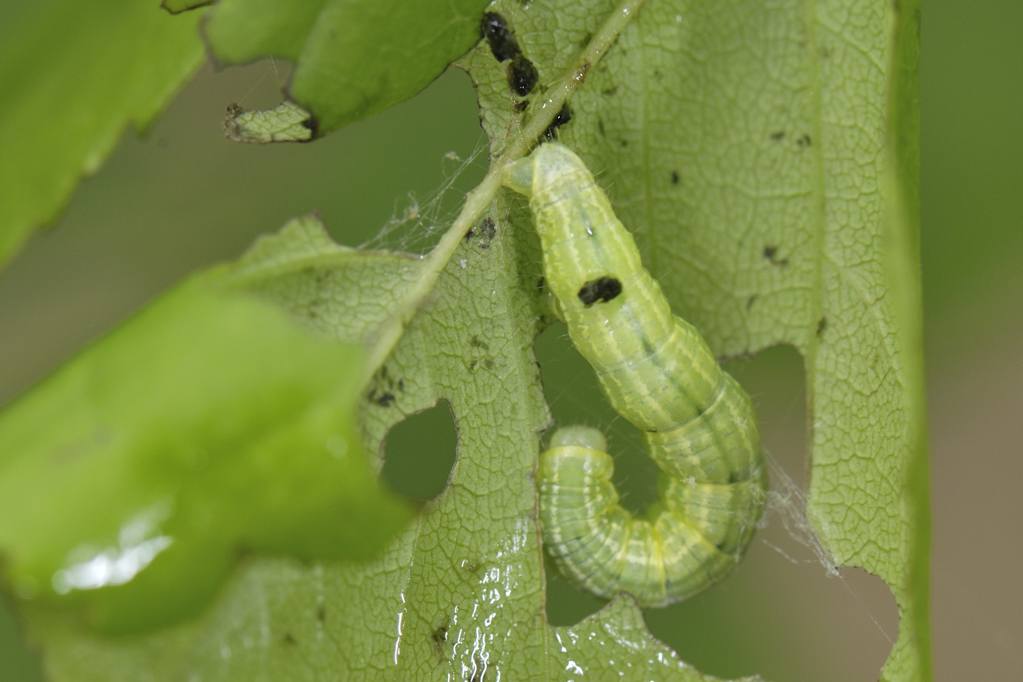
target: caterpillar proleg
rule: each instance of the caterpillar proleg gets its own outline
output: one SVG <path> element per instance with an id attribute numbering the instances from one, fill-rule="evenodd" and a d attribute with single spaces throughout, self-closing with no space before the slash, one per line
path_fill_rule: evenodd
<path id="1" fill-rule="evenodd" d="M 592 366 L 613 408 L 644 433 L 649 452 L 664 474 L 658 500 L 643 518 L 623 509 L 612 481 L 613 464 L 599 430 L 575 425 L 557 430 L 539 463 L 539 492 L 544 544 L 562 570 L 595 594 L 606 597 L 629 592 L 642 606 L 663 606 L 686 598 L 725 577 L 743 555 L 763 510 L 766 483 L 755 416 L 749 399 L 737 382 L 721 369 L 705 341 L 693 326 L 674 315 L 658 284 L 643 267 L 635 241 L 615 215 L 609 201 L 582 160 L 561 143 L 542 144 L 527 157 L 509 166 L 504 184 L 527 197 L 541 242 L 545 277 L 574 345 Z"/>

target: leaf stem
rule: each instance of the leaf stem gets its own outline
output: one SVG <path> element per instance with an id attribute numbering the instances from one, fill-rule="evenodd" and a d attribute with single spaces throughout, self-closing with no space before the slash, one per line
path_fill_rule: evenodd
<path id="1" fill-rule="evenodd" d="M 466 195 L 466 200 L 459 214 L 434 248 L 424 259 L 418 279 L 409 287 L 393 314 L 381 326 L 372 344 L 365 367 L 365 378 L 367 382 L 385 362 L 400 339 L 405 328 L 411 321 L 435 286 L 440 274 L 446 267 L 464 236 L 488 208 L 501 186 L 505 166 L 525 155 L 552 122 L 565 103 L 584 81 L 586 73 L 601 59 L 643 5 L 646 0 L 622 0 L 570 67 L 546 92 L 537 112 L 521 129 L 491 166 L 483 180 Z"/>

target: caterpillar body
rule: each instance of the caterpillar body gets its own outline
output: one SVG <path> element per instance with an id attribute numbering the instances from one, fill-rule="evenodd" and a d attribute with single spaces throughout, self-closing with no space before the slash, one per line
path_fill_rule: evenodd
<path id="1" fill-rule="evenodd" d="M 507 168 L 504 185 L 527 196 L 541 243 L 545 277 L 575 347 L 590 362 L 613 408 L 644 433 L 649 453 L 663 473 L 658 500 L 642 518 L 623 509 L 612 481 L 613 465 L 600 430 L 576 425 L 557 430 L 540 459 L 538 480 L 544 543 L 560 568 L 595 594 L 606 597 L 625 591 L 644 606 L 661 606 L 687 598 L 727 575 L 744 553 L 763 510 L 766 484 L 756 421 L 751 402 L 739 384 L 721 368 L 696 328 L 674 315 L 659 286 L 643 266 L 634 239 L 616 217 L 608 199 L 580 158 L 562 144 L 549 142 Z"/>

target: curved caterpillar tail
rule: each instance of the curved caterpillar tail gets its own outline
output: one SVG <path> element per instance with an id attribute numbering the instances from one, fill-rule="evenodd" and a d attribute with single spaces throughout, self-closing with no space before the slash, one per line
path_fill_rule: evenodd
<path id="1" fill-rule="evenodd" d="M 545 276 L 575 346 L 590 363 L 614 409 L 644 433 L 649 452 L 664 474 L 659 499 L 644 518 L 636 518 L 621 506 L 612 480 L 613 464 L 600 431 L 578 425 L 557 430 L 540 460 L 540 511 L 545 545 L 563 571 L 593 592 L 606 598 L 622 591 L 633 595 L 642 606 L 661 606 L 687 598 L 727 575 L 743 555 L 764 508 L 766 482 L 755 418 L 750 400 L 737 382 L 722 370 L 698 331 L 674 314 L 656 281 L 643 267 L 633 238 L 616 217 L 607 198 L 579 157 L 562 144 L 543 144 L 529 156 L 509 166 L 504 179 L 508 187 L 527 196 L 541 242 Z"/>

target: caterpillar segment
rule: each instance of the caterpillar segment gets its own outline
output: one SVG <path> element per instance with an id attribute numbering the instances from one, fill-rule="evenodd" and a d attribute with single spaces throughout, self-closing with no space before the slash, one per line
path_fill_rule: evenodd
<path id="1" fill-rule="evenodd" d="M 575 346 L 593 368 L 613 408 L 643 433 L 650 455 L 662 472 L 658 501 L 639 518 L 623 508 L 612 480 L 613 463 L 600 430 L 574 425 L 557 430 L 540 460 L 538 480 L 544 543 L 561 570 L 600 597 L 629 593 L 643 606 L 662 606 L 683 600 L 725 577 L 740 560 L 761 517 L 766 496 L 766 481 L 753 405 L 739 384 L 722 369 L 695 327 L 675 315 L 656 281 L 644 267 L 633 237 L 615 216 L 609 201 L 581 159 L 563 145 L 550 142 L 508 168 L 504 184 L 527 197 L 541 244 L 545 277 Z"/>

